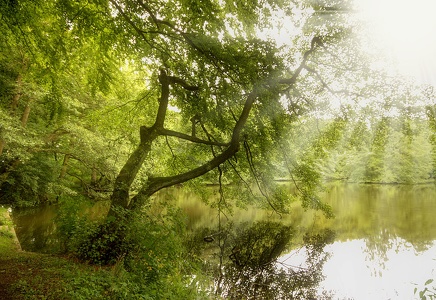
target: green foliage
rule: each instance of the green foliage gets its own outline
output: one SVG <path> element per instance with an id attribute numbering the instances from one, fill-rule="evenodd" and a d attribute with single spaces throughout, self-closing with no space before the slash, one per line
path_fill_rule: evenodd
<path id="1" fill-rule="evenodd" d="M 138 295 L 143 294 L 149 295 L 148 297 L 161 299 L 177 295 L 180 299 L 193 297 L 196 293 L 195 280 L 190 278 L 189 274 L 194 274 L 198 271 L 190 258 L 190 255 L 185 247 L 185 221 L 183 215 L 179 209 L 172 208 L 170 204 L 170 206 L 158 208 L 162 211 L 159 218 L 153 214 L 138 215 L 133 218 L 134 220 L 129 227 L 130 231 L 128 238 L 134 246 L 127 254 L 124 258 L 124 265 L 130 276 L 131 283 L 136 286 Z"/>
<path id="2" fill-rule="evenodd" d="M 418 290 L 418 289 L 416 286 L 414 290 L 414 295 L 418 295 L 419 297 L 419 299 L 424 300 L 429 299 L 431 300 L 436 299 L 436 289 L 433 285 L 433 287 L 430 287 L 430 284 L 432 284 L 434 280 L 433 279 L 429 279 L 424 283 L 424 287 L 422 290 Z"/>
<path id="3" fill-rule="evenodd" d="M 112 223 L 110 217 L 107 221 L 101 220 L 90 221 L 89 216 L 83 213 L 88 204 L 76 200 L 76 204 L 70 200 L 65 202 L 57 218 L 58 229 L 60 238 L 64 241 L 64 250 L 75 253 L 78 258 L 92 264 L 101 265 L 112 265 L 113 274 L 95 274 L 95 276 L 80 276 L 69 282 L 68 289 L 75 299 L 124 299 L 128 297 L 132 299 L 191 299 L 199 296 L 195 283 L 187 274 L 196 274 L 198 271 L 185 246 L 185 220 L 181 211 L 170 206 L 160 208 L 162 214 L 156 215 L 152 213 L 142 214 L 136 214 L 120 211 L 124 216 L 124 223 Z"/>
<path id="4" fill-rule="evenodd" d="M 174 208 L 168 206 L 160 217 L 151 214 L 151 207 L 133 212 L 117 211 L 105 220 L 89 220 L 84 212 L 91 200 L 117 200 L 114 182 L 122 177 L 120 171 L 140 142 L 139 129 L 153 125 L 164 93 L 158 74 L 161 67 L 170 75 L 197 88 L 185 89 L 182 84 L 171 84 L 163 128 L 179 132 L 179 137 L 164 135 L 152 140 L 131 170 L 139 170 L 136 176 L 121 183 L 127 185 L 126 203 L 138 192 L 149 187 L 150 179 L 183 174 L 219 157 L 232 137 L 239 117 L 250 109 L 236 154 L 229 155 L 228 160 L 189 185 L 205 198 L 210 196 L 201 186 L 207 183 L 233 184 L 235 188 L 225 188 L 225 193 L 238 203 L 268 207 L 280 213 L 289 211 L 291 201 L 301 199 L 304 209 L 320 209 L 329 217 L 332 210 L 317 197 L 323 178 L 371 182 L 417 182 L 435 174 L 434 109 L 430 106 L 427 111 L 430 128 L 424 127 L 407 101 L 413 102 L 406 88 L 397 90 L 399 83 L 388 82 L 389 88 L 379 87 L 384 78 L 368 71 L 368 63 L 357 50 L 359 41 L 350 36 L 351 21 L 340 14 L 350 8 L 347 1 L 225 1 L 91 0 L 84 3 L 77 1 L 21 0 L 0 3 L 0 108 L 1 128 L 0 186 L 2 202 L 24 207 L 59 201 L 61 209 L 57 222 L 63 249 L 93 264 L 113 264 L 119 277 L 80 277 L 70 285 L 78 290 L 73 298 L 170 298 L 177 294 L 181 298 L 193 298 L 196 280 L 187 277 L 196 273 L 196 266 L 185 264 L 189 255 L 183 242 L 185 225 Z M 261 223 L 256 230 L 247 230 L 240 238 L 252 248 L 240 252 L 241 258 L 253 274 L 260 271 L 253 266 L 268 264 L 284 249 L 289 237 L 284 234 L 289 228 L 278 230 Z M 259 39 L 257 32 L 277 25 L 286 27 L 272 16 L 281 14 L 300 31 L 289 36 L 289 45 L 280 46 L 270 37 Z M 289 191 L 273 181 L 278 178 L 292 179 L 297 189 Z M 290 290 L 285 281 L 292 273 L 274 274 L 286 290 Z M 332 99 L 345 103 L 337 112 L 330 109 Z M 367 99 L 378 101 L 373 109 L 364 105 Z M 261 241 L 268 232 L 274 233 L 275 240 Z M 430 148 L 433 154 L 431 170 L 427 153 Z M 430 133 L 430 145 L 425 143 L 425 134 Z M 396 109 L 401 112 L 397 120 L 392 113 Z M 256 96 L 251 105 L 247 104 L 251 94 Z M 362 100 L 362 106 L 350 104 Z M 270 264 L 266 272 L 274 271 Z"/>
<path id="5" fill-rule="evenodd" d="M 0 249 L 6 250 L 5 249 L 5 244 L 9 241 L 11 241 L 13 237 L 13 233 L 11 230 L 13 228 L 13 224 L 10 218 L 6 217 L 10 214 L 9 213 L 6 208 L 5 209 L 2 205 L 0 208 L 0 234 L 1 242 Z"/>
<path id="6" fill-rule="evenodd" d="M 76 253 L 79 258 L 92 264 L 101 265 L 112 265 L 121 257 L 125 255 L 129 252 L 132 246 L 126 238 L 127 225 L 119 222 L 115 223 L 116 222 L 110 219 L 101 224 L 94 224 L 90 226 L 87 226 L 87 233 L 83 241 L 79 245 L 76 250 Z"/>
<path id="7" fill-rule="evenodd" d="M 50 194 L 49 187 L 52 182 L 55 181 L 56 167 L 50 159 L 46 159 L 46 155 L 42 153 L 33 157 L 24 164 L 21 164 L 8 174 L 8 176 L 1 186 L 2 194 L 1 199 L 2 203 L 8 203 L 15 206 L 24 207 L 34 206 L 49 203 L 54 201 L 54 195 Z M 7 161 L 3 165 L 4 169 L 13 162 Z"/>
<path id="8" fill-rule="evenodd" d="M 408 184 L 428 182 L 433 180 L 432 145 L 431 140 L 432 130 L 421 110 L 418 116 L 411 118 L 407 113 L 396 116 L 374 117 L 373 118 L 360 116 L 355 120 L 351 118 L 346 119 L 337 124 L 335 120 L 308 120 L 294 128 L 295 134 L 288 139 L 293 141 L 286 146 L 291 152 L 290 157 L 295 157 L 295 161 L 288 158 L 288 165 L 291 170 L 299 171 L 293 173 L 294 179 L 307 178 L 312 178 L 320 182 L 324 180 L 345 180 L 351 182 L 389 183 L 404 183 Z M 301 173 L 300 177 L 295 176 Z"/>
<path id="9" fill-rule="evenodd" d="M 64 195 L 59 202 L 58 207 L 58 212 L 55 219 L 56 229 L 56 234 L 59 239 L 60 245 L 60 251 L 66 253 L 77 253 L 79 248 L 89 235 L 96 230 L 98 220 L 93 220 L 89 214 L 84 212 L 88 210 L 96 203 L 89 202 L 89 199 L 75 195 Z M 102 214 L 105 212 L 98 212 Z"/>

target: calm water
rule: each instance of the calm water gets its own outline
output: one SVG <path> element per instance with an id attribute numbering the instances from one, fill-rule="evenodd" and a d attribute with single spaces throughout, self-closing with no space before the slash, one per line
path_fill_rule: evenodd
<path id="1" fill-rule="evenodd" d="M 414 299 L 413 289 L 423 290 L 425 280 L 436 277 L 436 185 L 408 186 L 343 185 L 331 186 L 326 196 L 336 215 L 336 219 L 326 221 L 321 218 L 315 220 L 313 224 L 320 224 L 336 231 L 336 241 L 325 248 L 333 255 L 324 266 L 324 273 L 327 277 L 322 286 L 328 290 L 334 290 L 338 299 L 347 299 L 347 297 L 355 299 Z M 283 259 L 293 255 L 287 255 Z"/>
<path id="2" fill-rule="evenodd" d="M 291 215 L 282 217 L 263 211 L 250 208 L 243 210 L 235 210 L 231 218 L 236 222 L 252 222 L 265 219 L 275 219 L 294 226 L 300 232 L 311 230 L 328 228 L 336 232 L 336 241 L 325 248 L 332 255 L 324 267 L 325 280 L 322 285 L 324 289 L 335 291 L 336 299 L 414 299 L 413 291 L 415 287 L 422 288 L 427 279 L 436 277 L 436 185 L 419 185 L 413 186 L 385 185 L 331 184 L 323 196 L 324 200 L 331 205 L 336 217 L 328 220 L 319 212 L 304 212 L 298 205 L 294 208 Z M 57 248 L 55 240 L 49 238 L 55 227 L 53 220 L 56 214 L 56 207 L 47 207 L 38 210 L 22 212 L 18 211 L 13 214 L 18 237 L 24 249 L 30 251 L 46 251 Z M 173 196 L 176 190 L 176 199 L 189 216 L 189 225 L 191 229 L 217 226 L 218 220 L 217 211 L 200 202 L 196 197 L 179 189 L 167 192 Z M 281 260 L 294 265 L 301 264 L 300 252 L 294 251 L 281 256 Z M 160 197 L 169 196 L 161 193 Z"/>

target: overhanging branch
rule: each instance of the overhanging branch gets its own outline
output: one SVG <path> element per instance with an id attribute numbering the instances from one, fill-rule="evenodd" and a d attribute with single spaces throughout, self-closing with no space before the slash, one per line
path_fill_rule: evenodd
<path id="1" fill-rule="evenodd" d="M 234 126 L 231 141 L 226 146 L 228 147 L 222 152 L 200 166 L 177 175 L 165 177 L 150 177 L 147 183 L 130 202 L 129 208 L 134 209 L 141 206 L 151 195 L 164 188 L 176 185 L 201 176 L 216 168 L 234 156 L 239 150 L 241 137 L 241 133 L 248 119 L 251 110 L 255 101 L 263 90 L 262 85 L 256 85 L 248 95 L 241 113 Z M 315 37 L 312 41 L 310 49 L 304 53 L 302 62 L 291 78 L 278 80 L 271 80 L 270 82 L 272 83 L 291 86 L 294 85 L 303 68 L 304 68 L 310 54 L 314 52 L 317 46 L 321 44 L 318 43 L 319 38 Z M 184 137 L 189 140 L 197 139 L 191 136 L 166 130 L 161 127 L 160 130 L 168 134 L 179 135 L 180 138 Z M 160 74 L 164 76 L 168 78 L 165 74 Z"/>
<path id="2" fill-rule="evenodd" d="M 258 92 L 255 90 L 248 95 L 241 114 L 233 129 L 233 133 L 232 138 L 227 148 L 221 153 L 202 165 L 186 172 L 174 176 L 164 177 L 152 177 L 148 179 L 148 184 L 145 185 L 132 200 L 129 207 L 133 209 L 142 205 L 143 201 L 161 189 L 185 182 L 203 175 L 214 169 L 234 156 L 239 149 L 240 139 L 241 132 L 249 116 L 249 114 L 254 102 L 258 96 Z"/>
<path id="3" fill-rule="evenodd" d="M 159 132 L 160 135 L 177 137 L 178 138 L 190 141 L 194 143 L 205 144 L 203 145 L 220 146 L 222 147 L 229 146 L 229 143 L 216 142 L 212 141 L 206 140 L 201 139 L 194 136 L 189 135 L 179 132 L 171 130 L 165 129 L 160 129 Z"/>
<path id="4" fill-rule="evenodd" d="M 303 60 L 301 62 L 299 66 L 295 71 L 292 77 L 279 80 L 279 83 L 282 84 L 293 85 L 303 69 L 306 67 L 306 63 L 310 55 L 315 51 L 318 46 L 323 46 L 323 45 L 320 38 L 316 36 L 314 37 L 313 37 L 311 41 L 311 45 L 310 49 L 305 52 L 303 56 Z"/>

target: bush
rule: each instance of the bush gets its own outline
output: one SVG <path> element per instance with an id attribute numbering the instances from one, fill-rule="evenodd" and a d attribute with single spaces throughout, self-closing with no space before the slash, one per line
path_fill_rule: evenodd
<path id="1" fill-rule="evenodd" d="M 71 282 L 70 290 L 74 290 L 73 299 L 200 299 L 197 290 L 194 274 L 198 273 L 190 258 L 185 246 L 185 218 L 179 210 L 166 207 L 165 212 L 153 215 L 144 212 L 134 213 L 123 211 L 117 212 L 124 217 L 116 222 L 109 218 L 105 221 L 93 222 L 80 215 L 84 204 L 75 204 L 71 202 L 64 204 L 58 219 L 59 226 L 66 250 L 74 254 L 80 259 L 95 265 L 109 265 L 112 270 L 112 276 L 98 276 L 94 278 L 78 278 Z"/>

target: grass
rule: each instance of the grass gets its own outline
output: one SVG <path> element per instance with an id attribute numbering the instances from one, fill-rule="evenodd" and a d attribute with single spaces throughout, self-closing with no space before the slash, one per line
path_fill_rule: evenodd
<path id="1" fill-rule="evenodd" d="M 193 270 L 191 263 L 185 261 L 185 256 L 178 253 L 183 250 L 180 235 L 167 235 L 168 229 L 156 224 L 138 225 L 150 230 L 139 230 L 148 234 L 140 235 L 138 241 L 145 245 L 151 245 L 153 250 L 139 254 L 125 266 L 123 256 L 115 265 L 102 267 L 84 263 L 70 256 L 37 253 L 21 251 L 14 241 L 15 237 L 12 223 L 6 209 L 0 207 L 0 228 L 0 299 L 51 299 L 55 300 L 68 299 L 76 300 L 127 299 L 210 299 L 206 292 L 198 292 L 197 287 L 183 272 L 188 269 Z M 155 234 L 148 233 L 154 230 Z"/>
<path id="2" fill-rule="evenodd" d="M 111 283 L 116 282 L 116 277 L 112 268 L 94 267 L 77 261 L 72 258 L 54 255 L 41 254 L 21 251 L 17 244 L 11 220 L 7 211 L 5 208 L 0 208 L 0 291 L 1 299 L 110 299 L 113 287 Z"/>

